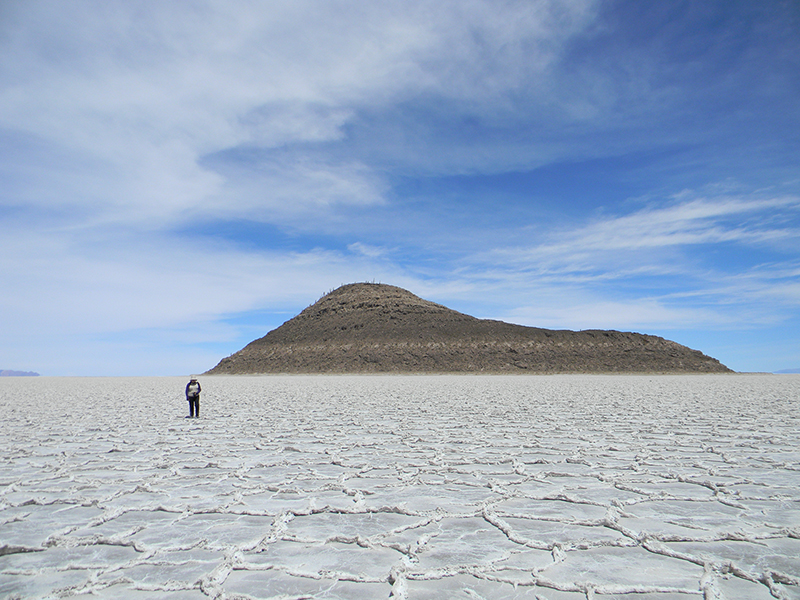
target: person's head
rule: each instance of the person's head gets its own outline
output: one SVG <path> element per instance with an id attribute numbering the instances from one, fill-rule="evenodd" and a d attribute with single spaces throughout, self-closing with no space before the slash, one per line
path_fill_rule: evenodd
<path id="1" fill-rule="evenodd" d="M 193 376 L 193 377 L 190 378 L 190 382 L 196 382 L 197 380 L 197 378 Z"/>

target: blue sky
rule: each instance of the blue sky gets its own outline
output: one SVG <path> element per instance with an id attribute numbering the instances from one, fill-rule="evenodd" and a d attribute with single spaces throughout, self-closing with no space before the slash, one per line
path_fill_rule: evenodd
<path id="1" fill-rule="evenodd" d="M 744 1 L 430 0 L 248 2 L 44 2 L 11 0 L 0 5 L 0 366 L 48 375 L 177 375 L 202 372 L 342 284 L 359 281 L 387 282 L 474 316 L 557 329 L 619 329 L 660 335 L 701 350 L 740 372 L 800 368 L 800 4 L 791 0 Z"/>

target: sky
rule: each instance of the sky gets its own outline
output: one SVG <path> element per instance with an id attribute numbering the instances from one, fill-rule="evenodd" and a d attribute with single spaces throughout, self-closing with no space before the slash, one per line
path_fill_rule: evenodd
<path id="1" fill-rule="evenodd" d="M 4 0 L 0 9 L 0 367 L 56 376 L 179 375 L 201 373 L 343 284 L 366 281 L 391 284 L 473 316 L 554 329 L 611 329 L 659 335 L 699 350 L 737 371 L 800 369 L 800 4 L 795 0 L 736 1 L 541 0 L 91 1 Z"/>

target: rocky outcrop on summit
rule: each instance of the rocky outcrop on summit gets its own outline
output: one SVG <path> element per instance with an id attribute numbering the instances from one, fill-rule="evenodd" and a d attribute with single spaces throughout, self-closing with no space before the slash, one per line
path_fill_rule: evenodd
<path id="1" fill-rule="evenodd" d="M 334 290 L 281 326 L 222 361 L 206 374 L 313 373 L 691 373 L 722 373 L 731 371 L 715 359 L 664 338 L 628 332 L 589 330 L 580 332 L 535 328 L 476 318 L 422 299 L 403 289 L 385 284 L 358 283 L 346 285 Z"/>

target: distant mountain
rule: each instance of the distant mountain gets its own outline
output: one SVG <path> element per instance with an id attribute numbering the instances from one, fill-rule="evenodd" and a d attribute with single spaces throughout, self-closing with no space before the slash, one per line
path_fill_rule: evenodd
<path id="1" fill-rule="evenodd" d="M 0 376 L 39 376 L 39 373 L 33 372 L 22 371 L 8 370 L 0 370 Z"/>
<path id="2" fill-rule="evenodd" d="M 482 320 L 422 299 L 403 289 L 391 285 L 359 283 L 343 286 L 333 291 L 289 321 L 220 362 L 206 374 L 305 373 L 727 373 L 732 371 L 713 358 L 661 337 L 626 332 L 593 330 L 579 332 L 528 327 L 491 320 Z"/>
<path id="3" fill-rule="evenodd" d="M 787 369 L 781 370 L 774 372 L 777 374 L 800 374 L 800 368 L 796 368 L 794 369 Z"/>

